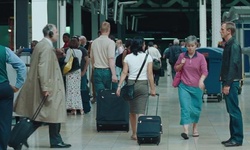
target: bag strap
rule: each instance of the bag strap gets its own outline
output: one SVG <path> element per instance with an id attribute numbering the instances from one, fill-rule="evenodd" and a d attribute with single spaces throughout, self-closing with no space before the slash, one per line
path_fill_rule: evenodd
<path id="1" fill-rule="evenodd" d="M 70 50 L 74 53 L 72 53 L 74 58 L 75 57 L 76 57 L 75 53 L 73 49 Z"/>
<path id="2" fill-rule="evenodd" d="M 135 82 L 136 84 L 137 79 L 138 79 L 143 68 L 146 62 L 148 55 L 147 53 L 146 55 L 143 62 L 138 74 L 136 78 Z"/>
<path id="3" fill-rule="evenodd" d="M 31 119 L 31 120 L 35 120 L 39 113 L 40 113 L 41 109 L 43 106 L 45 102 L 48 97 L 49 96 L 44 96 L 37 109 Z"/>

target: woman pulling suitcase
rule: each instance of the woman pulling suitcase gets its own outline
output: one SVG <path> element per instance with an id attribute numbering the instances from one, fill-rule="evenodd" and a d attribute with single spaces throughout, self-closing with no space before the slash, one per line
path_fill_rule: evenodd
<path id="1" fill-rule="evenodd" d="M 153 61 L 151 57 L 147 57 L 145 65 L 144 65 L 136 83 L 135 82 L 136 77 L 139 72 L 141 65 L 134 65 L 137 64 L 143 64 L 143 62 L 146 56 L 146 53 L 144 53 L 145 47 L 145 42 L 143 38 L 144 37 L 135 37 L 132 42 L 130 47 L 131 53 L 126 56 L 123 63 L 123 70 L 121 76 L 116 93 L 119 97 L 120 96 L 121 86 L 127 75 L 128 75 L 128 84 L 130 85 L 135 83 L 134 91 L 135 95 L 133 100 L 129 101 L 130 109 L 130 120 L 132 132 L 131 139 L 133 140 L 137 140 L 136 131 L 137 120 L 138 116 L 144 115 L 149 91 L 148 90 L 150 87 L 150 93 L 153 97 L 154 96 L 156 95 L 153 76 L 152 67 L 152 61 Z M 128 74 L 129 71 L 129 76 Z"/>

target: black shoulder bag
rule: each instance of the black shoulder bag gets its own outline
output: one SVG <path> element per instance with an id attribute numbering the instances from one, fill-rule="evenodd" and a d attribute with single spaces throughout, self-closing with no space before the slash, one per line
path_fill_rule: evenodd
<path id="1" fill-rule="evenodd" d="M 123 100 L 130 101 L 134 99 L 134 86 L 137 81 L 137 79 L 138 79 L 143 68 L 146 62 L 148 55 L 147 53 L 140 69 L 135 81 L 135 83 L 131 85 L 125 84 L 121 89 L 120 95 L 125 99 Z"/>
<path id="2" fill-rule="evenodd" d="M 73 61 L 71 70 L 68 72 L 73 72 L 81 68 L 79 61 L 79 60 L 76 56 L 76 55 L 73 49 L 70 49 L 74 52 L 72 52 L 73 57 Z"/>

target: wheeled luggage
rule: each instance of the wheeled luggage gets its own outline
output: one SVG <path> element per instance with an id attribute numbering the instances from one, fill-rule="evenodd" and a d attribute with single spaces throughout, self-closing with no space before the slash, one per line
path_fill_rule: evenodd
<path id="1" fill-rule="evenodd" d="M 137 129 L 137 141 L 139 145 L 144 143 L 147 144 L 156 144 L 158 145 L 160 143 L 162 131 L 162 126 L 161 117 L 159 116 L 157 116 L 159 99 L 159 94 L 156 94 L 157 96 L 157 97 L 156 116 L 149 116 L 147 115 L 148 111 L 149 99 L 147 101 L 147 107 L 146 114 L 145 116 L 141 116 L 138 118 Z"/>
<path id="2" fill-rule="evenodd" d="M 97 110 L 96 121 L 97 131 L 105 131 L 109 130 L 118 131 L 129 131 L 129 106 L 127 101 L 123 100 L 123 98 L 116 95 L 116 90 L 100 90 L 98 94 L 97 103 Z"/>
<path id="3" fill-rule="evenodd" d="M 44 103 L 47 98 L 48 97 L 44 97 L 39 106 L 34 114 L 31 119 L 27 118 L 24 118 L 19 121 L 14 127 L 11 132 L 10 138 L 8 144 L 9 146 L 14 148 L 15 149 L 23 145 L 26 141 L 32 131 L 35 131 L 33 130 L 34 126 L 33 123 L 40 111 Z"/>

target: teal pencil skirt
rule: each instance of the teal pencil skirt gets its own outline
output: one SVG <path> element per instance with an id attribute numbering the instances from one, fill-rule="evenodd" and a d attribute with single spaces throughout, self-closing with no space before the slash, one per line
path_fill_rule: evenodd
<path id="1" fill-rule="evenodd" d="M 178 90 L 181 113 L 180 125 L 185 125 L 193 123 L 198 123 L 200 116 L 200 115 L 202 108 L 202 99 L 203 91 L 198 87 L 194 87 L 188 86 L 184 84 L 181 82 L 178 88 Z"/>

